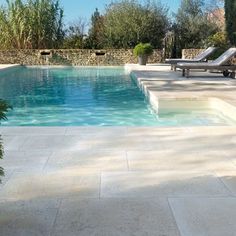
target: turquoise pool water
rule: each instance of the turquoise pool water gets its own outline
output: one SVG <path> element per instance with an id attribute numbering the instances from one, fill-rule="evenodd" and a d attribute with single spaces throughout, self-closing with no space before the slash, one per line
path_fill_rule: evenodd
<path id="1" fill-rule="evenodd" d="M 71 68 L 73 67 L 64 68 L 22 67 L 23 68 L 11 69 L 7 72 L 0 72 L 0 97 L 8 101 L 14 108 L 8 115 L 8 120 L 1 124 L 5 126 L 77 126 L 94 125 L 98 126 L 141 125 L 155 125 L 157 122 L 157 118 L 144 96 L 135 83 L 125 72 L 122 67 L 109 68 L 97 68 L 93 67 L 83 68 Z"/>
<path id="2" fill-rule="evenodd" d="M 8 113 L 8 120 L 1 123 L 4 126 L 187 126 L 210 125 L 230 125 L 233 121 L 229 118 L 213 110 L 205 109 L 194 110 L 176 109 L 167 109 L 164 107 L 159 110 L 157 114 L 147 101 L 145 97 L 138 87 L 134 79 L 127 75 L 122 67 L 85 67 L 79 68 L 67 67 L 63 68 L 31 67 L 20 67 L 0 72 L 0 98 L 7 100 L 13 107 L 14 109 Z"/>

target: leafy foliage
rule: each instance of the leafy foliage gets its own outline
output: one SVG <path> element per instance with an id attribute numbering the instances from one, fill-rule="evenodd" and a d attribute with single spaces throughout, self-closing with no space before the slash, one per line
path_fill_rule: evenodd
<path id="1" fill-rule="evenodd" d="M 227 35 L 229 40 L 232 45 L 236 46 L 236 13 L 235 15 L 236 9 L 236 0 L 225 0 L 225 13 L 226 27 Z"/>
<path id="2" fill-rule="evenodd" d="M 134 54 L 135 56 L 150 55 L 153 53 L 153 48 L 151 44 L 147 43 L 143 44 L 144 43 L 139 43 L 139 44 L 135 46 L 134 50 Z"/>
<path id="3" fill-rule="evenodd" d="M 213 60 L 217 58 L 224 52 L 228 49 L 228 45 L 229 45 L 226 35 L 226 33 L 222 31 L 221 31 L 207 38 L 206 43 L 206 47 L 210 46 L 214 46 L 218 48 L 209 58 L 211 60 Z"/>
<path id="4" fill-rule="evenodd" d="M 207 46 L 213 46 L 221 48 L 225 48 L 224 49 L 228 47 L 228 43 L 227 38 L 225 32 L 220 31 L 222 32 L 217 32 L 217 33 L 208 37 L 207 42 Z"/>
<path id="5" fill-rule="evenodd" d="M 63 25 L 63 11 L 59 4 L 59 0 L 29 0 L 25 1 L 21 0 L 6 0 L 6 7 L 0 7 L 0 44 L 1 49 L 6 49 L 15 48 L 19 49 L 36 48 L 36 49 L 43 48 L 56 48 L 60 46 L 62 42 L 64 36 Z"/>
<path id="6" fill-rule="evenodd" d="M 112 48 L 132 48 L 140 42 L 150 43 L 156 48 L 162 48 L 162 41 L 166 31 L 168 24 L 168 18 L 167 16 L 168 10 L 161 5 L 158 5 L 149 1 L 142 5 L 136 0 L 121 0 L 112 3 L 107 6 L 105 15 L 104 16 L 104 24 L 105 30 L 106 46 Z"/>
<path id="7" fill-rule="evenodd" d="M 0 120 L 4 120 L 7 119 L 6 117 L 6 113 L 10 108 L 11 110 L 11 106 L 10 106 L 4 101 L 0 99 Z M 4 158 L 3 157 L 3 147 L 1 137 L 0 138 L 0 159 Z M 0 176 L 4 175 L 4 172 L 2 167 L 0 167 Z"/>
<path id="8" fill-rule="evenodd" d="M 105 44 L 104 25 L 104 16 L 102 16 L 99 12 L 97 8 L 96 9 L 91 18 L 91 26 L 89 30 L 88 38 L 86 41 L 86 47 L 88 48 L 99 49 L 103 48 Z"/>
<path id="9" fill-rule="evenodd" d="M 190 48 L 203 47 L 205 39 L 214 34 L 218 31 L 217 25 L 212 22 L 208 21 L 208 14 L 204 10 L 204 0 L 182 0 L 181 5 L 175 17 L 176 19 L 176 33 L 179 37 L 178 38 L 178 43 L 180 48 Z"/>
<path id="10" fill-rule="evenodd" d="M 11 109 L 13 108 L 4 101 L 5 100 L 0 99 L 0 120 L 6 120 L 7 119 L 6 114 L 6 112 L 10 109 Z"/>
<path id="11" fill-rule="evenodd" d="M 84 48 L 84 44 L 85 44 L 84 40 L 85 32 L 87 24 L 86 20 L 82 18 L 78 18 L 77 20 L 69 24 L 68 28 L 65 31 L 65 35 L 66 33 L 63 43 L 63 48 L 69 48 L 73 49 L 78 48 Z"/>

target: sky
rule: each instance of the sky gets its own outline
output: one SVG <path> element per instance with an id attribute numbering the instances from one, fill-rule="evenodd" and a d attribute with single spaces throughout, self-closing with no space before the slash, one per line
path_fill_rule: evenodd
<path id="1" fill-rule="evenodd" d="M 89 21 L 92 15 L 96 8 L 102 13 L 103 12 L 106 5 L 108 4 L 113 0 L 59 0 L 64 9 L 65 21 L 67 23 L 71 22 L 79 18 L 85 18 Z M 181 0 L 155 0 L 153 1 L 159 2 L 168 7 L 169 7 L 171 13 L 176 11 L 180 4 Z M 0 0 L 0 5 L 4 4 L 7 0 Z M 142 2 L 142 0 L 138 1 Z"/>
<path id="2" fill-rule="evenodd" d="M 72 21 L 75 20 L 80 17 L 85 18 L 89 21 L 91 16 L 97 7 L 100 12 L 103 12 L 106 4 L 108 4 L 112 1 L 110 0 L 60 0 L 61 4 L 64 8 L 65 20 L 67 23 Z M 160 2 L 165 5 L 169 7 L 171 13 L 172 12 L 176 12 L 177 8 L 178 8 L 181 1 L 182 0 L 157 0 L 157 2 Z M 2 0 L 0 0 L 1 3 Z"/>

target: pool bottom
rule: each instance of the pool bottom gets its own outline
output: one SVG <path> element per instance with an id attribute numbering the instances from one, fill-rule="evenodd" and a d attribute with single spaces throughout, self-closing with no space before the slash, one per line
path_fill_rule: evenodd
<path id="1" fill-rule="evenodd" d="M 156 118 L 147 124 L 146 117 L 146 113 L 143 117 L 138 111 L 135 115 L 134 111 L 130 111 L 130 114 L 125 119 L 118 116 L 122 111 L 117 112 L 117 110 L 107 110 L 106 114 L 103 114 L 101 117 L 94 115 L 92 111 L 80 111 L 81 116 L 77 117 L 78 111 L 73 114 L 73 110 L 67 112 L 63 109 L 58 108 L 60 107 L 55 108 L 57 113 L 63 114 L 63 119 L 60 121 L 54 119 L 56 118 L 50 115 L 51 110 L 48 109 L 42 110 L 38 120 L 34 120 L 34 115 L 23 117 L 25 110 L 19 111 L 18 116 L 14 114 L 14 123 L 12 119 L 10 125 L 6 121 L 1 124 L 4 126 L 18 126 L 19 122 L 21 126 L 149 126 L 164 127 L 171 126 L 169 127 L 192 126 L 231 126 L 236 125 L 236 121 L 234 118 L 236 115 L 235 108 L 219 99 L 195 100 L 181 99 L 183 100 L 167 99 L 159 99 L 158 108 L 154 109 L 150 108 L 150 113 Z M 134 123 L 135 116 L 139 119 Z M 86 121 L 86 117 L 90 117 L 87 123 Z M 27 114 L 32 113 L 29 110 Z M 19 120 L 15 119 L 20 116 Z M 22 122 L 23 119 L 26 122 Z"/>

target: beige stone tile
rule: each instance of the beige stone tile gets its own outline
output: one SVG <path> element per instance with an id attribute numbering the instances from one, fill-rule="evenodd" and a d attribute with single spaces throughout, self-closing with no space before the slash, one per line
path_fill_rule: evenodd
<path id="1" fill-rule="evenodd" d="M 45 170 L 55 169 L 59 169 L 64 170 L 69 169 L 80 172 L 84 172 L 88 171 L 89 173 L 93 172 L 110 171 L 122 171 L 128 170 L 126 155 L 125 151 L 116 151 L 98 150 L 100 151 L 92 150 L 65 150 L 63 151 L 58 151 L 53 153 L 48 162 L 45 168 Z"/>
<path id="2" fill-rule="evenodd" d="M 235 221 L 236 215 L 236 198 L 174 198 L 170 198 L 169 201 L 172 209 L 179 229 L 182 236 L 208 236 L 212 235 L 217 236 L 230 236 L 235 235 L 236 227 Z"/>
<path id="3" fill-rule="evenodd" d="M 42 135 L 38 136 L 34 135 L 36 136 L 28 137 L 27 139 L 21 147 L 20 150 L 46 150 L 50 151 L 54 150 L 71 149 L 89 149 L 91 145 L 90 141 L 85 140 L 80 136 L 76 136 L 48 135 Z"/>
<path id="4" fill-rule="evenodd" d="M 166 137 L 165 139 L 161 139 L 161 143 L 166 149 L 171 150 L 176 150 L 184 152 L 197 152 L 198 150 L 205 151 L 209 150 L 210 151 L 224 151 L 232 147 L 232 143 L 229 142 L 228 139 L 223 136 L 219 135 L 219 136 L 215 135 L 207 134 L 202 135 L 198 133 L 194 134 L 195 133 L 190 133 L 190 134 L 183 136 L 178 136 Z"/>
<path id="5" fill-rule="evenodd" d="M 5 135 L 1 138 L 3 139 L 3 144 L 4 150 L 9 151 L 18 151 L 24 144 L 27 141 L 28 137 L 26 136 L 13 136 Z"/>
<path id="6" fill-rule="evenodd" d="M 78 173 L 78 171 L 67 170 L 56 170 L 58 171 L 44 172 L 18 172 L 14 173 L 0 191 L 0 200 L 14 200 L 23 201 L 35 199 L 47 199 L 64 197 L 68 196 L 87 197 L 99 197 L 100 179 L 100 174 L 96 174 Z"/>
<path id="7" fill-rule="evenodd" d="M 101 197 L 147 197 L 170 196 L 179 196 L 177 197 L 186 196 L 190 197 L 197 196 L 229 196 L 230 192 L 226 188 L 222 182 L 214 175 L 210 173 L 206 172 L 180 171 L 158 171 L 154 172 L 148 171 L 143 172 L 139 171 L 125 172 L 108 172 L 102 173 L 101 182 Z"/>
<path id="8" fill-rule="evenodd" d="M 158 142 L 158 138 L 145 136 L 138 136 L 136 137 L 115 138 L 111 139 L 99 139 L 93 142 L 92 146 L 93 150 L 100 149 L 114 150 L 123 151 L 128 150 L 126 151 L 133 150 L 148 150 L 159 149 L 163 149 L 163 148 L 160 142 Z"/>
<path id="9" fill-rule="evenodd" d="M 76 235 L 85 236 L 90 235 L 105 236 L 132 235 L 141 236 L 145 235 L 156 236 L 158 235 L 179 236 L 178 230 L 169 207 L 166 199 L 147 200 L 127 199 L 111 199 L 89 200 L 79 200 L 75 198 L 71 199 L 67 199 L 63 200 L 56 222 L 52 236 L 63 236 L 65 235 L 69 236 Z"/>
<path id="10" fill-rule="evenodd" d="M 0 176 L 0 192 L 3 187 L 11 177 L 13 175 L 14 171 L 10 169 L 11 170 L 4 168 L 4 175 L 2 176 Z M 0 160 L 0 166 L 2 165 Z"/>
<path id="11" fill-rule="evenodd" d="M 2 161 L 1 160 L 1 164 L 5 169 L 12 170 L 20 170 L 25 171 L 34 169 L 38 170 L 42 170 L 44 167 L 49 158 L 52 153 L 53 152 L 43 151 L 32 151 L 28 150 L 30 151 L 7 151 L 4 153 L 4 157 Z"/>
<path id="12" fill-rule="evenodd" d="M 57 212 L 58 212 L 59 204 L 58 200 L 55 199 L 51 200 L 41 200 L 25 201 L 21 201 L 17 202 L 11 201 L 0 202 L 0 235 L 5 236 L 39 236 L 50 235 L 56 216 Z"/>
<path id="13" fill-rule="evenodd" d="M 182 170 L 187 171 L 185 170 L 200 171 L 212 171 L 221 168 L 225 166 L 232 166 L 232 162 L 230 160 L 224 152 L 214 151 L 216 152 L 208 151 L 203 151 L 199 150 L 195 152 L 184 152 L 176 150 L 167 150 L 165 151 L 159 150 L 155 151 L 133 151 L 127 152 L 127 155 L 129 167 L 130 170 Z"/>
<path id="14" fill-rule="evenodd" d="M 97 138 L 101 137 L 102 138 L 109 138 L 118 136 L 122 136 L 126 134 L 127 128 L 125 127 L 101 127 L 93 126 L 95 127 L 90 126 L 86 127 L 68 127 L 66 133 L 66 135 L 81 135 L 83 136 L 93 138 L 91 137 Z"/>
<path id="15" fill-rule="evenodd" d="M 33 136 L 37 134 L 38 135 L 64 135 L 66 131 L 66 127 L 0 127 L 0 133 L 4 135 L 24 136 L 26 135 Z"/>
<path id="16" fill-rule="evenodd" d="M 215 171 L 217 175 L 229 190 L 232 194 L 232 195 L 236 196 L 236 166 L 234 165 L 230 166 L 226 166 L 221 168 L 219 168 Z"/>
<path id="17" fill-rule="evenodd" d="M 29 135 L 26 140 L 20 149 L 21 151 L 36 150 L 47 150 L 49 151 L 55 149 L 59 149 L 62 147 L 63 143 L 63 136 L 51 135 L 42 135 L 38 136 L 37 135 L 29 137 Z"/>
<path id="18" fill-rule="evenodd" d="M 152 136 L 156 137 L 169 136 L 185 134 L 186 133 L 186 129 L 185 128 L 177 127 L 167 127 L 169 128 L 164 127 L 160 128 L 161 127 L 128 127 L 127 130 L 127 136 L 131 138 L 134 137 L 139 137 Z"/>

